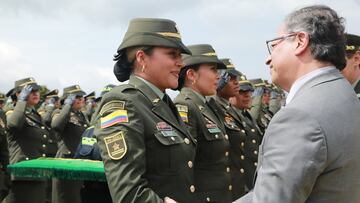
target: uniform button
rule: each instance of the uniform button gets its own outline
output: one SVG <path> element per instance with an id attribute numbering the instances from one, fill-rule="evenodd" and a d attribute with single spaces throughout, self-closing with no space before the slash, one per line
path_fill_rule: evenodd
<path id="1" fill-rule="evenodd" d="M 46 157 L 46 154 L 42 154 L 42 157 Z"/>
<path id="2" fill-rule="evenodd" d="M 24 159 L 29 160 L 29 158 L 27 157 Z"/>
<path id="3" fill-rule="evenodd" d="M 224 135 L 226 136 L 224 136 L 227 141 L 229 138 L 227 134 Z"/>
<path id="4" fill-rule="evenodd" d="M 216 139 L 219 137 L 217 133 L 215 136 Z"/>
<path id="5" fill-rule="evenodd" d="M 244 147 L 245 143 L 243 142 L 241 142 L 241 147 Z"/>
<path id="6" fill-rule="evenodd" d="M 230 172 L 230 168 L 228 166 L 226 169 L 226 172 Z"/>
<path id="7" fill-rule="evenodd" d="M 47 138 L 47 135 L 45 134 L 44 133 L 43 138 Z"/>
<path id="8" fill-rule="evenodd" d="M 244 155 L 242 155 L 240 156 L 241 160 L 244 160 L 245 156 L 244 158 Z"/>
<path id="9" fill-rule="evenodd" d="M 255 132 L 255 129 L 251 129 L 252 132 Z"/>
<path id="10" fill-rule="evenodd" d="M 232 185 L 228 185 L 230 186 L 228 188 L 230 192 L 232 189 Z"/>
<path id="11" fill-rule="evenodd" d="M 193 167 L 193 162 L 192 161 L 188 161 L 188 165 L 190 169 L 191 168 Z"/>
<path id="12" fill-rule="evenodd" d="M 41 126 L 41 129 L 45 129 L 45 127 L 43 126 Z"/>
<path id="13" fill-rule="evenodd" d="M 254 162 L 254 166 L 257 166 L 257 162 Z"/>
<path id="14" fill-rule="evenodd" d="M 244 169 L 242 167 L 240 170 L 240 173 L 244 173 Z"/>
<path id="15" fill-rule="evenodd" d="M 173 137 L 169 138 L 174 141 L 175 141 L 175 138 Z"/>
<path id="16" fill-rule="evenodd" d="M 188 138 L 185 138 L 184 141 L 186 144 L 189 144 L 190 142 Z"/>
<path id="17" fill-rule="evenodd" d="M 225 156 L 229 156 L 229 152 L 227 150 L 225 153 Z"/>
<path id="18" fill-rule="evenodd" d="M 212 201 L 211 200 L 210 197 L 207 197 L 206 200 L 208 202 Z"/>
<path id="19" fill-rule="evenodd" d="M 243 129 L 240 131 L 243 133 L 245 133 L 245 130 Z"/>
<path id="20" fill-rule="evenodd" d="M 255 145 L 256 141 L 255 138 L 254 140 L 253 138 L 252 143 L 254 143 Z"/>
<path id="21" fill-rule="evenodd" d="M 193 185 L 190 186 L 190 190 L 193 194 L 195 191 L 195 186 Z"/>
<path id="22" fill-rule="evenodd" d="M 259 153 L 255 150 L 254 153 L 256 155 Z"/>
<path id="23" fill-rule="evenodd" d="M 44 144 L 41 146 L 44 148 L 47 146 Z"/>

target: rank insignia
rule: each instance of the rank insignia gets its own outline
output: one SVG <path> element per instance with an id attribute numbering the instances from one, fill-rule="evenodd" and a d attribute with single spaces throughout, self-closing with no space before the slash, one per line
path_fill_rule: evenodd
<path id="1" fill-rule="evenodd" d="M 120 159 L 126 154 L 127 150 L 127 146 L 125 140 L 124 135 L 122 131 L 119 132 L 115 134 L 104 138 L 104 140 L 109 157 L 114 160 L 118 160 Z"/>
<path id="2" fill-rule="evenodd" d="M 125 123 L 129 122 L 128 117 L 127 110 L 117 110 L 104 117 L 101 117 L 100 122 L 101 120 L 101 128 L 104 128 L 109 127 L 118 123 Z"/>

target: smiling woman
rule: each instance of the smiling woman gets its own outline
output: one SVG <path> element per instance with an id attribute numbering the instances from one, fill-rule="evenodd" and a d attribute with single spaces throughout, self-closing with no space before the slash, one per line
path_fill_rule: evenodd
<path id="1" fill-rule="evenodd" d="M 189 50 L 183 44 L 178 30 L 174 22 L 166 19 L 142 19 L 132 20 L 115 57 L 114 73 L 118 80 L 122 82 L 129 80 L 128 84 L 117 86 L 104 96 L 95 113 L 95 132 L 104 163 L 106 175 L 113 202 L 195 202 L 193 169 L 188 163 L 192 163 L 195 155 L 195 139 L 189 134 L 174 105 L 165 92 L 166 88 L 176 88 L 178 84 L 178 77 L 182 64 L 181 53 L 191 54 Z"/>

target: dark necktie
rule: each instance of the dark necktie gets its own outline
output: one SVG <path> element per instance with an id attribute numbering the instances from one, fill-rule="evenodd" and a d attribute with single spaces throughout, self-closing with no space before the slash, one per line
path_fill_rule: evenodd
<path id="1" fill-rule="evenodd" d="M 166 94 L 165 93 L 162 100 L 167 104 L 167 105 L 170 109 L 174 116 L 177 122 L 178 121 L 179 123 L 179 115 L 175 106 L 171 100 L 171 98 Z"/>

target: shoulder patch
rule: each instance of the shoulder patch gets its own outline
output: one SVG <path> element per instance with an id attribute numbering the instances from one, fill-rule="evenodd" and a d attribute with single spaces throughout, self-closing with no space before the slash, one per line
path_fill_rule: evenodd
<path id="1" fill-rule="evenodd" d="M 103 106 L 99 114 L 101 116 L 106 112 L 113 110 L 123 110 L 125 107 L 125 101 L 117 100 L 113 101 L 111 101 L 103 105 Z"/>
<path id="2" fill-rule="evenodd" d="M 127 150 L 127 146 L 126 144 L 124 135 L 122 131 L 119 132 L 104 138 L 105 145 L 108 153 L 109 157 L 114 160 L 119 160 L 126 154 Z"/>
<path id="3" fill-rule="evenodd" d="M 129 122 L 128 117 L 127 110 L 117 110 L 104 117 L 102 117 L 100 118 L 101 124 L 101 128 L 104 128 L 109 127 L 118 123 L 125 123 Z"/>

